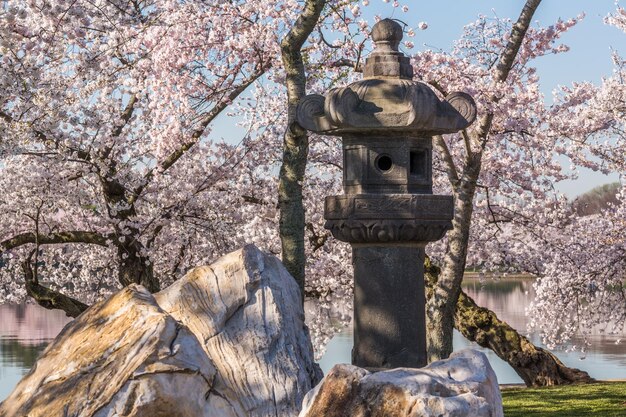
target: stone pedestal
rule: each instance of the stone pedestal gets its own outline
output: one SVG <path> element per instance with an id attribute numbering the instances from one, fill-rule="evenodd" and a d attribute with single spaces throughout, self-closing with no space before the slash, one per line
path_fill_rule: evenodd
<path id="1" fill-rule="evenodd" d="M 453 213 L 453 201 L 451 196 L 424 194 L 383 194 L 367 193 L 327 197 L 325 208 L 326 228 L 330 230 L 335 238 L 351 243 L 353 250 L 354 282 L 354 346 L 352 354 L 352 363 L 357 366 L 370 369 L 404 367 L 421 367 L 426 365 L 425 304 L 425 294 L 423 265 L 426 243 L 442 238 L 451 225 Z"/>
<path id="2" fill-rule="evenodd" d="M 427 364 L 425 336 L 425 303 L 423 267 L 425 253 L 423 245 L 391 246 L 361 245 L 353 245 L 353 260 L 355 281 L 354 290 L 354 347 L 352 353 L 352 363 L 357 366 L 367 368 L 423 367 Z"/>

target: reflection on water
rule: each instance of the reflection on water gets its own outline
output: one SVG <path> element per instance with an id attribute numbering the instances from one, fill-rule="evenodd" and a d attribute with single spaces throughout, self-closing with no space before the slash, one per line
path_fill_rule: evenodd
<path id="1" fill-rule="evenodd" d="M 44 350 L 47 345 L 48 341 L 41 341 L 36 344 L 23 344 L 18 339 L 12 338 L 4 338 L 0 338 L 0 352 L 2 352 L 2 366 L 17 366 L 23 369 L 29 369 L 34 364 L 40 353 Z"/>
<path id="2" fill-rule="evenodd" d="M 27 304 L 23 305 L 0 305 L 0 401 L 7 397 L 17 383 L 32 366 L 49 341 L 55 337 L 69 320 L 63 312 L 46 310 L 37 305 Z"/>
<path id="3" fill-rule="evenodd" d="M 531 277 L 509 277 L 496 280 L 482 280 L 466 277 L 463 284 L 464 291 L 475 300 L 478 305 L 488 308 L 496 313 L 498 317 L 523 333 L 527 332 L 525 310 L 534 297 Z M 595 379 L 626 379 L 626 342 L 617 345 L 618 339 L 626 339 L 626 332 L 621 335 L 607 335 L 597 330 L 590 336 L 591 346 L 583 360 L 579 352 L 555 351 L 556 355 L 567 365 L 587 371 Z M 352 345 L 352 329 L 350 324 L 331 340 L 324 355 L 319 363 L 325 373 L 336 363 L 349 363 Z M 461 334 L 455 331 L 454 342 L 455 350 L 470 348 L 481 350 L 487 355 L 498 377 L 499 383 L 522 383 L 521 379 L 509 365 L 500 359 L 491 351 L 466 340 Z M 538 334 L 529 334 L 529 339 L 538 346 L 543 346 Z"/>
<path id="4" fill-rule="evenodd" d="M 69 320 L 62 312 L 45 310 L 37 305 L 0 305 L 0 401 L 8 396 L 17 382 L 32 366 L 49 341 L 55 337 Z M 500 318 L 519 330 L 525 331 L 526 327 L 525 309 L 534 296 L 531 279 L 523 277 L 508 277 L 496 281 L 490 280 L 466 279 L 463 286 L 465 291 L 480 305 L 493 310 Z M 610 336 L 597 332 L 591 336 L 592 345 L 584 361 L 580 359 L 580 354 L 576 352 L 557 352 L 557 356 L 567 365 L 585 370 L 593 377 L 599 379 L 626 379 L 626 344 L 616 344 L 618 336 Z M 341 303 L 329 302 L 321 303 L 308 300 L 305 305 L 307 317 L 324 317 L 317 321 L 325 324 L 326 329 L 314 329 L 315 323 L 310 323 L 312 334 L 318 338 L 313 345 L 326 344 L 330 327 L 337 329 L 349 322 L 351 314 L 350 301 Z M 350 363 L 350 353 L 352 345 L 352 336 L 351 325 L 348 325 L 328 342 L 325 353 L 319 363 L 326 373 L 335 363 Z M 500 383 L 520 383 L 521 379 L 516 374 L 508 365 L 491 352 L 465 340 L 459 333 L 455 333 L 454 344 L 456 350 L 470 347 L 485 351 L 496 372 Z M 535 333 L 529 336 L 534 343 L 539 344 L 540 340 Z M 626 339 L 626 333 L 619 338 Z"/>

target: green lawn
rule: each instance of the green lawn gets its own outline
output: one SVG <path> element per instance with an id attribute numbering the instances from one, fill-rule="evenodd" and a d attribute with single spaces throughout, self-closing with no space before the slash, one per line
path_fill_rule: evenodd
<path id="1" fill-rule="evenodd" d="M 626 382 L 606 382 L 593 384 L 532 389 L 523 388 L 517 389 L 507 389 L 502 391 L 505 417 L 576 417 L 581 416 L 618 417 L 626 417 Z"/>

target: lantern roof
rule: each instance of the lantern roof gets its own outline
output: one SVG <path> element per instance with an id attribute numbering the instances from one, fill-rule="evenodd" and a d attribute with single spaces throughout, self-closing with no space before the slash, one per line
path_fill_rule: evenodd
<path id="1" fill-rule="evenodd" d="M 345 87 L 332 89 L 324 95 L 312 94 L 303 98 L 298 105 L 296 119 L 303 128 L 315 132 L 328 135 L 343 135 L 347 134 L 366 135 L 402 134 L 427 136 L 457 132 L 467 127 L 476 119 L 476 105 L 471 96 L 462 92 L 453 92 L 441 101 L 427 84 L 413 80 L 413 68 L 408 57 L 398 50 L 403 36 L 403 29 L 395 20 L 385 19 L 375 24 L 370 33 L 376 47 L 366 60 L 363 73 L 364 78 Z"/>

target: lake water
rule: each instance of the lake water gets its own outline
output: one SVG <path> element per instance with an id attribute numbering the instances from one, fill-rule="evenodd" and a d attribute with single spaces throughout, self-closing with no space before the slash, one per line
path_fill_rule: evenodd
<path id="1" fill-rule="evenodd" d="M 6 398 L 23 375 L 27 373 L 46 346 L 60 331 L 69 320 L 62 311 L 53 311 L 47 310 L 37 305 L 27 304 L 25 305 L 0 305 L 0 400 Z"/>
<path id="2" fill-rule="evenodd" d="M 475 300 L 478 305 L 488 308 L 496 313 L 498 317 L 525 334 L 527 320 L 524 311 L 534 297 L 533 280 L 529 277 L 508 277 L 495 280 L 482 280 L 466 277 L 463 284 L 464 291 Z M 588 350 L 583 360 L 579 352 L 566 352 L 558 349 L 555 353 L 567 366 L 574 367 L 587 371 L 595 379 L 626 379 L 626 342 L 616 343 L 619 339 L 626 340 L 626 334 L 609 336 L 598 332 L 591 336 L 592 345 Z M 350 323 L 328 343 L 326 352 L 319 362 L 322 369 L 325 373 L 336 363 L 350 363 L 352 344 L 352 327 Z M 469 348 L 478 349 L 486 354 L 497 375 L 500 384 L 514 384 L 523 382 L 511 367 L 491 351 L 466 340 L 462 335 L 455 330 L 454 339 L 454 350 Z M 530 340 L 537 345 L 544 347 L 538 334 L 529 334 Z M 345 316 L 346 311 L 342 311 L 337 314 Z"/>
<path id="3" fill-rule="evenodd" d="M 6 398 L 20 379 L 32 366 L 49 341 L 53 339 L 69 320 L 62 312 L 46 310 L 36 305 L 0 305 L 0 401 Z M 482 283 L 477 279 L 466 279 L 464 289 L 478 304 L 496 312 L 499 317 L 518 329 L 525 330 L 526 326 L 525 308 L 534 296 L 531 279 L 510 277 L 496 281 L 488 280 Z M 626 334 L 619 337 L 596 334 L 592 336 L 592 345 L 583 361 L 578 353 L 556 352 L 560 359 L 569 366 L 580 368 L 588 372 L 593 377 L 599 379 L 626 379 L 626 344 L 615 344 L 618 338 L 626 339 Z M 349 324 L 331 340 L 320 362 L 322 368 L 326 373 L 335 363 L 349 363 L 352 344 L 351 326 Z M 455 350 L 471 347 L 485 352 L 495 370 L 500 383 L 521 383 L 521 380 L 508 365 L 491 352 L 465 340 L 461 335 L 456 332 L 454 342 Z M 339 306 L 335 311 L 329 311 L 329 320 L 346 322 L 346 315 L 349 310 Z M 538 335 L 530 335 L 534 343 L 539 343 Z"/>

